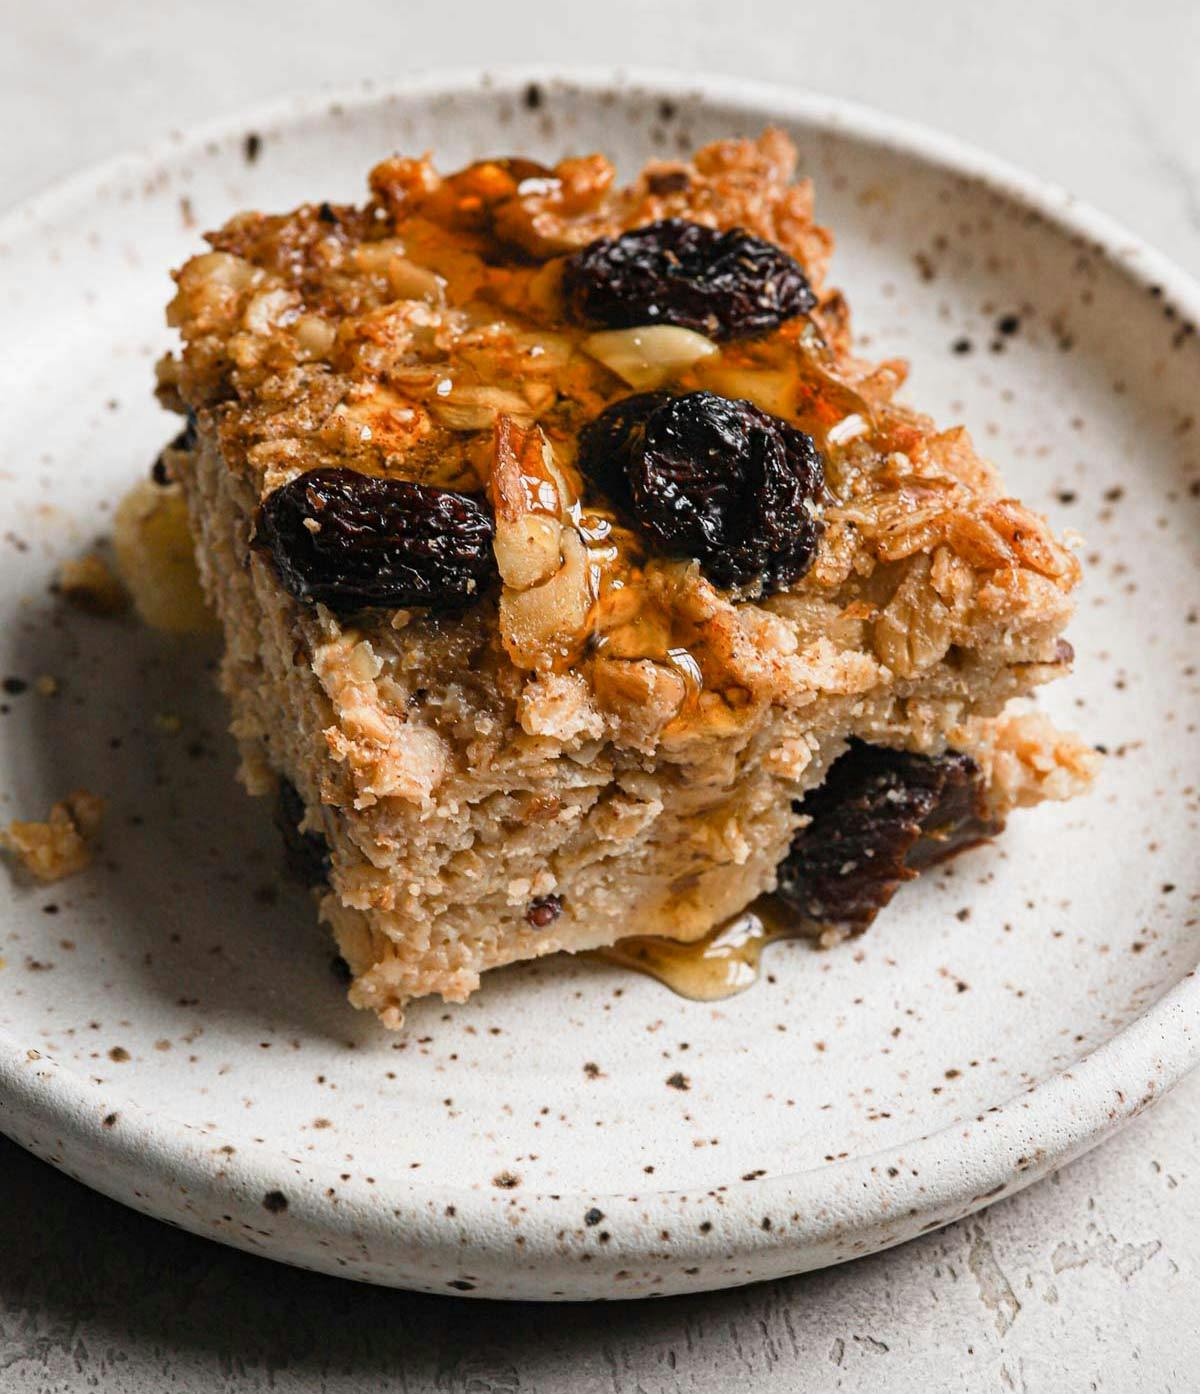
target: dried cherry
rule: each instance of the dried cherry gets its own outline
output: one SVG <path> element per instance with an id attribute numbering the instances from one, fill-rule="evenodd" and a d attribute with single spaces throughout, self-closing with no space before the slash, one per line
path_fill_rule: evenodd
<path id="1" fill-rule="evenodd" d="M 816 306 L 816 298 L 801 265 L 779 247 L 737 228 L 725 232 L 677 217 L 655 222 L 610 238 L 597 239 L 566 260 L 563 291 L 577 316 L 615 329 L 661 323 L 687 327 L 718 340 L 740 339 L 764 333 Z"/>
<path id="2" fill-rule="evenodd" d="M 340 613 L 366 606 L 402 606 L 459 607 L 475 599 L 494 572 L 493 520 L 484 501 L 476 496 L 408 481 L 364 475 L 341 468 L 322 468 L 305 473 L 270 494 L 259 510 L 255 545 L 271 555 L 284 588 L 299 600 L 323 603 Z"/>
<path id="3" fill-rule="evenodd" d="M 677 396 L 662 392 L 646 393 L 617 401 L 590 424 L 580 437 L 580 466 L 619 507 L 630 514 L 644 533 L 665 551 L 697 558 L 705 574 L 718 585 L 768 593 L 787 588 L 806 573 L 816 554 L 822 526 L 813 508 L 824 487 L 823 463 L 809 435 L 747 402 L 700 391 Z"/>

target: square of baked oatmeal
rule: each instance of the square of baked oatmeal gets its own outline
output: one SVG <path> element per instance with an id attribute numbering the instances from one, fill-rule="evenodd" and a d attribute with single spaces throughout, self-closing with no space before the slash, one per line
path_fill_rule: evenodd
<path id="1" fill-rule="evenodd" d="M 276 798 L 292 864 L 312 885 L 352 974 L 351 1000 L 397 1026 L 407 1000 L 430 992 L 461 1000 L 487 968 L 553 951 L 603 947 L 634 933 L 696 939 L 764 893 L 780 894 L 800 927 L 829 941 L 859 931 L 921 865 L 996 832 L 1014 805 L 1068 796 L 1087 785 L 1094 757 L 1086 746 L 1006 704 L 1067 670 L 1072 652 L 1062 638 L 1079 566 L 1045 521 L 1013 499 L 962 428 L 943 429 L 896 400 L 906 365 L 855 357 L 844 298 L 824 285 L 831 246 L 786 136 L 770 130 L 756 141 L 720 141 L 685 161 L 655 161 L 623 189 L 604 157 L 487 160 L 442 177 L 428 160 L 393 158 L 375 167 L 363 206 L 307 204 L 288 214 L 235 216 L 179 273 L 169 313 L 183 349 L 160 364 L 160 397 L 189 420 L 165 459 L 185 491 L 202 581 L 225 629 L 222 673 L 248 790 Z"/>

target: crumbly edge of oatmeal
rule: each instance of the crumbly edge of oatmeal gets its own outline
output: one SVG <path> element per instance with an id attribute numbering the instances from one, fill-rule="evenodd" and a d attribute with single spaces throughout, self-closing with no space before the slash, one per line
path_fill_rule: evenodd
<path id="1" fill-rule="evenodd" d="M 1086 792 L 1099 770 L 1100 755 L 1076 736 L 1057 730 L 1042 713 L 1031 712 L 973 719 L 955 731 L 955 748 L 971 754 L 980 764 L 986 787 L 987 809 L 993 817 L 1002 820 L 1014 809 L 1052 800 L 1066 800 Z M 407 1002 L 418 993 L 412 992 L 413 972 L 403 944 L 388 934 L 376 917 L 345 905 L 329 892 L 320 900 L 322 917 L 328 922 L 354 978 L 348 995 L 355 1006 L 376 1011 L 386 1028 L 401 1029 Z M 742 885 L 696 935 L 681 934 L 678 920 L 652 926 L 649 932 L 676 939 L 694 937 L 743 909 L 758 893 L 747 895 Z M 491 955 L 455 984 L 455 991 L 442 994 L 459 1001 L 478 985 L 478 971 L 530 954 L 510 952 L 512 945 L 488 945 Z M 559 940 L 538 944 L 535 955 L 568 947 L 573 951 L 610 946 L 614 941 L 610 932 L 592 926 L 568 945 Z M 795 932 L 812 936 L 823 948 L 833 948 L 847 937 L 844 928 L 809 926 L 797 920 Z M 816 787 L 835 755 L 823 761 L 806 787 Z M 761 889 L 769 892 L 774 886 L 773 875 Z"/>
<path id="2" fill-rule="evenodd" d="M 975 720 L 1065 669 L 1055 628 L 1029 632 L 1004 628 L 968 662 L 932 664 L 914 677 L 863 680 L 863 669 L 818 639 L 787 703 L 763 702 L 754 722 L 728 720 L 645 750 L 623 740 L 623 722 L 597 707 L 570 674 L 541 683 L 540 705 L 512 675 L 487 610 L 481 607 L 453 623 L 412 615 L 384 642 L 349 631 L 320 609 L 300 605 L 282 591 L 268 562 L 249 547 L 254 495 L 203 436 L 179 470 L 197 536 L 201 578 L 223 621 L 227 644 L 221 680 L 232 707 L 246 786 L 269 795 L 281 775 L 297 786 L 308 810 L 305 829 L 323 834 L 333 854 L 332 884 L 320 903 L 355 977 L 351 998 L 396 1026 L 407 999 L 433 992 L 460 1001 L 489 967 L 562 949 L 597 948 L 635 931 L 694 938 L 771 887 L 798 821 L 791 802 L 819 782 L 850 736 L 932 752 L 952 744 L 975 751 L 996 793 L 996 811 L 1083 783 L 1087 759 L 1066 736 L 1025 741 L 1023 762 Z M 549 894 L 563 898 L 562 914 L 540 930 L 526 920 L 531 901 Z M 1039 786 L 1029 773 L 1045 758 L 1052 762 Z M 804 621 L 775 617 L 794 638 Z M 1077 758 L 1079 779 L 1055 773 Z"/>
<path id="3" fill-rule="evenodd" d="M 27 872 L 40 881 L 50 883 L 77 874 L 90 864 L 101 828 L 106 800 L 80 788 L 52 806 L 45 821 L 13 821 L 0 830 L 0 847 L 14 855 Z"/>

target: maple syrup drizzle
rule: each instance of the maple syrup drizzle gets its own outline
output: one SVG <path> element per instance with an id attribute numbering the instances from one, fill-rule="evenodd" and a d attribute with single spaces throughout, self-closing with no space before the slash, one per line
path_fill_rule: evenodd
<path id="1" fill-rule="evenodd" d="M 762 950 L 776 940 L 805 936 L 805 926 L 770 897 L 762 897 L 746 910 L 720 924 L 695 941 L 683 942 L 659 936 L 635 936 L 591 952 L 590 957 L 648 975 L 683 997 L 697 1001 L 720 1001 L 743 992 L 759 979 Z"/>

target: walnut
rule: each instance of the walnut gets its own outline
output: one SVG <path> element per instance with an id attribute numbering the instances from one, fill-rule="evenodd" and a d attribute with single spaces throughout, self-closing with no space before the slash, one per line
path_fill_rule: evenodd
<path id="1" fill-rule="evenodd" d="M 492 228 L 497 238 L 515 245 L 538 259 L 544 259 L 581 248 L 608 229 L 602 206 L 614 180 L 614 167 L 601 155 L 561 160 L 546 179 L 529 179 L 518 186 L 515 195 L 500 203 L 493 209 Z"/>
<path id="2" fill-rule="evenodd" d="M 196 338 L 205 333 L 229 327 L 231 321 L 236 320 L 245 295 L 253 287 L 265 282 L 265 273 L 244 259 L 223 251 L 213 251 L 194 257 L 177 274 L 178 292 L 168 307 L 167 318 L 170 326 L 184 328 L 188 338 Z"/>
<path id="3" fill-rule="evenodd" d="M 589 634 L 589 619 L 595 598 L 594 580 L 585 545 L 569 514 L 575 492 L 555 462 L 552 448 L 538 427 L 524 429 L 507 416 L 497 418 L 489 488 L 495 511 L 496 529 L 494 547 L 501 579 L 500 626 L 505 649 L 518 668 L 561 671 L 579 656 Z"/>

